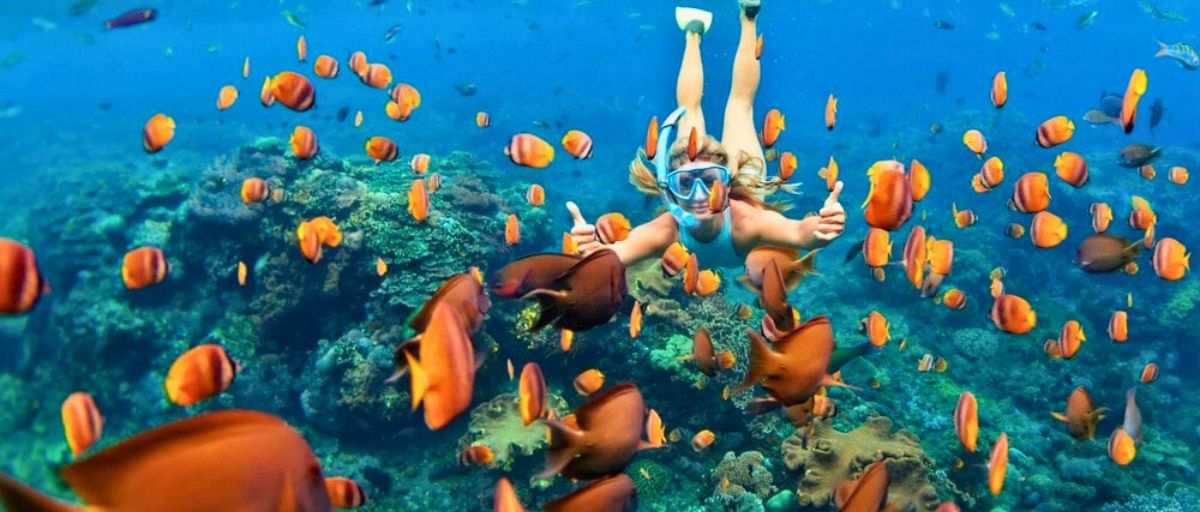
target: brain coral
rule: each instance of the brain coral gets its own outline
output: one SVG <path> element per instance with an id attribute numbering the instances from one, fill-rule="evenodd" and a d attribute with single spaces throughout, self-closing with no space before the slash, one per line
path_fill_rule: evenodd
<path id="1" fill-rule="evenodd" d="M 877 460 L 884 459 L 891 481 L 888 493 L 890 509 L 904 512 L 931 511 L 940 503 L 937 494 L 928 480 L 928 470 L 934 462 L 925 456 L 916 437 L 903 429 L 892 435 L 892 420 L 881 416 L 871 416 L 860 427 L 850 432 L 841 432 L 833 429 L 829 421 L 817 421 L 811 430 L 805 429 L 798 430 L 782 444 L 782 450 L 785 464 L 789 469 L 803 472 L 797 491 L 799 502 L 804 507 L 823 508 L 832 505 L 833 493 L 839 484 L 859 477 L 866 466 Z"/>

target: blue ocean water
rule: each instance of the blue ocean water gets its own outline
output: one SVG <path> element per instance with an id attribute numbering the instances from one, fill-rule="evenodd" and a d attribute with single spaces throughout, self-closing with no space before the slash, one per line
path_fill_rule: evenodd
<path id="1" fill-rule="evenodd" d="M 285 303 L 264 282 L 241 294 L 228 283 L 228 264 L 246 258 L 255 274 L 271 272 L 277 254 L 296 259 L 294 223 L 327 212 L 297 199 L 318 185 L 300 179 L 311 167 L 285 175 L 291 207 L 268 228 L 188 231 L 187 201 L 212 184 L 211 163 L 272 136 L 285 142 L 297 123 L 317 132 L 322 157 L 351 161 L 342 173 L 372 192 L 405 195 L 411 155 L 464 152 L 495 173 L 486 189 L 515 204 L 530 182 L 546 187 L 545 208 L 526 217 L 528 242 L 501 248 L 502 210 L 491 212 L 491 246 L 461 249 L 489 274 L 522 255 L 558 250 L 560 233 L 571 228 L 563 203 L 576 201 L 589 218 L 619 210 L 636 226 L 653 218 L 659 203 L 626 185 L 629 163 L 643 142 L 648 119 L 671 112 L 683 43 L 670 2 L 615 0 L 466 0 L 144 2 L 103 0 L 73 16 L 70 2 L 9 2 L 0 18 L 0 193 L 4 206 L 0 235 L 30 244 L 54 290 L 30 313 L 0 320 L 6 402 L 16 411 L 0 423 L 2 472 L 66 499 L 73 494 L 51 475 L 67 461 L 57 404 L 74 389 L 93 389 L 110 426 L 98 447 L 193 413 L 165 405 L 158 384 L 181 349 L 216 338 L 265 348 L 242 362 L 249 370 L 222 401 L 199 409 L 250 408 L 278 414 L 302 430 L 324 464 L 365 484 L 374 510 L 485 509 L 497 478 L 508 475 L 529 510 L 574 488 L 570 482 L 532 483 L 542 446 L 499 468 L 460 468 L 455 458 L 472 441 L 466 413 L 445 431 L 429 432 L 405 400 L 381 406 L 394 337 L 373 334 L 401 324 L 442 279 L 462 270 L 418 260 L 392 264 L 385 289 L 365 270 L 346 279 L 274 276 L 323 299 L 295 301 L 283 318 L 321 318 L 313 328 L 280 329 L 259 316 L 265 302 Z M 1143 235 L 1126 224 L 1132 196 L 1146 197 L 1158 215 L 1155 233 L 1197 245 L 1191 187 L 1168 182 L 1168 168 L 1200 166 L 1198 72 L 1157 57 L 1155 40 L 1196 45 L 1199 8 L 1184 0 L 913 1 L 861 2 L 766 0 L 757 27 L 765 40 L 755 122 L 774 107 L 788 123 L 778 147 L 800 158 L 791 218 L 819 209 L 828 192 L 816 172 L 833 154 L 841 166 L 847 232 L 819 255 L 817 271 L 788 296 L 802 316 L 829 315 L 842 346 L 863 341 L 856 324 L 873 309 L 889 317 L 893 338 L 883 352 L 847 366 L 842 378 L 856 390 L 831 389 L 840 411 L 829 424 L 849 432 L 877 412 L 918 436 L 937 501 L 953 501 L 966 510 L 1197 509 L 1199 410 L 1194 349 L 1200 287 L 1192 275 L 1171 283 L 1156 277 L 1146 249 L 1136 274 L 1084 274 L 1074 262 L 1076 246 L 1091 233 L 1088 206 L 1099 200 L 1113 206 L 1113 233 L 1135 240 Z M 515 335 L 521 305 L 500 300 L 479 336 L 493 344 L 476 383 L 472 408 L 516 387 L 504 376 L 506 363 L 538 362 L 569 410 L 583 403 L 570 380 L 592 366 L 609 373 L 609 382 L 633 381 L 683 440 L 664 451 L 637 456 L 641 510 L 819 510 L 782 493 L 797 490 L 804 472 L 788 466 L 779 446 L 794 430 L 782 417 L 750 417 L 720 397 L 723 386 L 740 383 L 748 353 L 734 305 L 755 303 L 725 270 L 719 301 L 682 297 L 677 289 L 658 299 L 688 312 L 686 321 L 648 312 L 644 335 L 630 341 L 627 310 L 596 332 L 580 334 L 582 351 L 564 357 L 548 339 Z M 905 227 L 892 234 L 898 260 L 909 228 L 918 224 L 957 245 L 956 269 L 946 283 L 967 293 L 968 307 L 957 312 L 920 298 L 895 267 L 877 284 L 859 259 L 843 265 L 842 257 L 868 231 L 859 207 L 870 186 L 864 172 L 876 161 L 915 159 L 931 169 L 933 188 Z M 344 396 L 317 421 L 298 383 L 270 392 L 273 380 L 303 380 L 327 348 L 358 344 L 379 373 L 355 382 L 368 413 Z M 1030 221 L 1004 204 L 1018 175 L 1035 170 L 1050 174 L 1052 210 L 1070 225 L 1067 241 L 1050 250 L 1004 236 L 1005 225 Z M 708 130 L 718 134 L 738 33 L 736 1 L 708 0 L 689 4 L 715 13 L 702 45 Z M 122 253 L 148 239 L 188 253 L 167 285 L 190 291 L 133 297 L 116 282 Z M 951 415 L 963 389 L 980 397 L 981 448 L 1006 431 L 1012 447 L 1007 491 L 994 498 L 986 489 L 986 448 L 969 455 L 957 445 Z M 738 358 L 736 370 L 712 381 L 670 363 L 669 340 L 712 320 Z M 386 91 L 367 88 L 349 72 L 346 58 L 359 49 L 420 91 L 423 105 L 403 124 L 385 117 Z M 1134 463 L 1118 467 L 1106 455 L 1105 439 L 1122 421 L 1126 393 L 1148 361 L 1162 368 L 1161 380 L 1138 391 L 1146 433 Z M 1023 337 L 999 333 L 989 320 L 988 271 L 1005 267 L 1005 288 L 1028 298 L 1040 315 L 1037 330 Z M 1105 91 L 1122 94 L 1134 69 L 1145 69 L 1150 81 L 1133 133 L 1081 119 Z M 379 245 L 419 242 L 422 234 L 375 210 L 341 210 L 347 232 L 368 232 L 353 264 L 366 269 Z M 306 112 L 259 106 L 261 79 L 284 70 L 302 72 L 316 84 L 316 107 Z M 1110 410 L 1093 441 L 1076 441 L 1050 416 L 1079 385 Z M 987 134 L 989 153 L 1005 159 L 1006 181 L 990 194 L 975 194 L 969 184 L 982 162 L 962 145 L 961 134 L 972 127 Z M 515 166 L 501 150 L 519 131 L 539 135 L 559 150 L 546 170 Z M 1089 339 L 1072 361 L 1050 360 L 1041 349 L 1070 318 L 1082 323 Z M 1116 165 L 1117 154 L 1130 142 L 1163 148 L 1153 181 Z M 174 140 L 158 155 L 146 155 L 139 135 L 147 118 L 165 112 L 178 124 Z M 1054 158 L 1064 148 L 1089 159 L 1091 180 L 1074 189 L 1054 176 Z M 1075 121 L 1075 137 L 1058 149 L 1033 144 L 1037 124 L 1059 114 Z M 745 491 L 729 491 L 723 453 L 762 452 L 767 482 L 751 468 L 728 478 Z M 362 144 L 372 135 L 390 136 L 400 147 L 397 162 L 370 168 Z M 558 142 L 568 129 L 584 130 L 596 143 L 593 157 L 575 161 Z M 155 21 L 107 31 L 103 21 L 140 6 L 158 10 Z M 1131 341 L 1117 345 L 1104 333 L 1111 312 L 1129 310 Z M 1009 104 L 993 109 L 987 93 L 997 70 L 1008 73 Z M 323 53 L 342 64 L 336 79 L 314 78 L 310 64 Z M 700 454 L 688 447 L 688 437 L 707 427 L 717 433 L 718 443 Z M 241 97 L 228 111 L 214 109 L 219 87 L 236 85 Z M 924 353 L 948 359 L 946 373 L 915 372 Z M 823 112 L 827 95 L 839 97 L 838 127 L 826 131 Z M 976 212 L 979 224 L 957 230 L 950 205 Z M 1152 130 L 1150 104 L 1160 100 L 1167 110 Z M 296 62 L 296 38 L 305 36 L 309 62 Z M 371 238 L 373 223 L 396 227 L 388 237 Z M 480 237 L 456 233 L 454 242 L 484 244 Z M 479 111 L 491 115 L 489 129 L 474 126 Z M 425 274 L 412 288 L 395 280 Z M 407 222 L 403 198 L 390 205 Z M 238 183 L 222 183 L 232 199 Z"/>

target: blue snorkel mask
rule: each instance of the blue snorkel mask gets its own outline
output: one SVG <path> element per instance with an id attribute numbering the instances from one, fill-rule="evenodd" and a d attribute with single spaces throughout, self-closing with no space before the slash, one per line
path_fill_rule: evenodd
<path id="1" fill-rule="evenodd" d="M 698 226 L 698 219 L 678 205 L 668 194 L 684 200 L 689 200 L 697 196 L 701 189 L 706 193 L 710 190 L 714 182 L 718 181 L 727 186 L 731 180 L 731 174 L 727 167 L 709 162 L 694 162 L 673 171 L 668 171 L 670 157 L 668 151 L 672 133 L 678 124 L 679 120 L 686 112 L 686 107 L 679 107 L 665 119 L 659 133 L 657 150 L 653 161 L 656 171 L 656 179 L 664 205 L 681 227 L 690 228 Z"/>

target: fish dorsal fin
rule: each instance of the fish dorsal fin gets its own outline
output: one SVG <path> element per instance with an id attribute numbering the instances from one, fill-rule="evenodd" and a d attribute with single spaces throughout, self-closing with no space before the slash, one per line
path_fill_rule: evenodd
<path id="1" fill-rule="evenodd" d="M 776 341 L 776 346 L 779 352 L 788 352 L 799 349 L 798 347 L 812 344 L 820 340 L 819 333 L 810 330 L 818 328 L 822 325 L 829 327 L 829 320 L 824 314 L 810 318 L 782 339 Z"/>
<path id="2" fill-rule="evenodd" d="M 434 294 L 414 315 L 408 325 L 418 332 L 423 331 L 427 326 L 431 316 L 433 307 L 444 299 L 446 295 L 461 285 L 460 281 L 464 279 L 473 280 L 475 279 L 467 273 L 462 273 L 451 277 L 440 287 L 436 290 Z"/>
<path id="3" fill-rule="evenodd" d="M 851 480 L 838 485 L 835 490 L 834 497 L 835 506 L 840 510 L 841 510 L 849 499 L 857 485 L 858 481 L 856 480 Z"/>

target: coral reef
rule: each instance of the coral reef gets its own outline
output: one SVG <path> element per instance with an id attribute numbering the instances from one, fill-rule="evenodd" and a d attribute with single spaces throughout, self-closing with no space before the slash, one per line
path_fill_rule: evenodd
<path id="1" fill-rule="evenodd" d="M 713 471 L 711 480 L 715 483 L 714 493 L 735 494 L 750 493 L 762 500 L 766 499 L 775 489 L 771 472 L 764 464 L 765 458 L 762 453 L 755 451 L 748 451 L 735 456 L 734 452 L 726 452 L 723 458 Z"/>
<path id="2" fill-rule="evenodd" d="M 302 377 L 304 388 L 300 395 L 300 403 L 306 419 L 312 424 L 331 434 L 348 435 L 359 433 L 396 431 L 398 426 L 419 424 L 418 417 L 409 412 L 408 388 L 395 385 L 384 385 L 383 381 L 392 374 L 393 357 L 391 348 L 374 342 L 357 329 L 352 329 L 336 340 L 321 340 L 313 354 L 313 361 Z M 353 417 L 356 421 L 346 421 L 346 417 Z"/>
<path id="3" fill-rule="evenodd" d="M 939 504 L 938 496 L 928 479 L 928 471 L 934 462 L 925 456 L 918 439 L 909 432 L 902 430 L 892 433 L 893 422 L 884 416 L 873 416 L 852 432 L 835 431 L 829 421 L 815 421 L 812 431 L 798 430 L 782 444 L 784 463 L 790 470 L 803 473 L 796 489 L 800 505 L 810 507 L 824 507 L 830 505 L 837 486 L 858 477 L 866 466 L 880 459 L 884 460 L 892 483 L 888 493 L 890 505 L 901 511 L 931 511 Z"/>
<path id="4" fill-rule="evenodd" d="M 531 456 L 540 450 L 547 442 L 546 429 L 540 420 L 525 427 L 522 421 L 518 407 L 518 396 L 506 392 L 476 406 L 470 413 L 470 422 L 466 433 L 459 443 L 463 447 L 478 444 L 488 445 L 495 455 L 494 467 L 509 470 L 518 456 Z M 546 406 L 548 410 L 553 410 L 561 416 L 567 414 L 569 410 L 565 401 L 561 396 L 551 393 L 547 397 Z"/>

